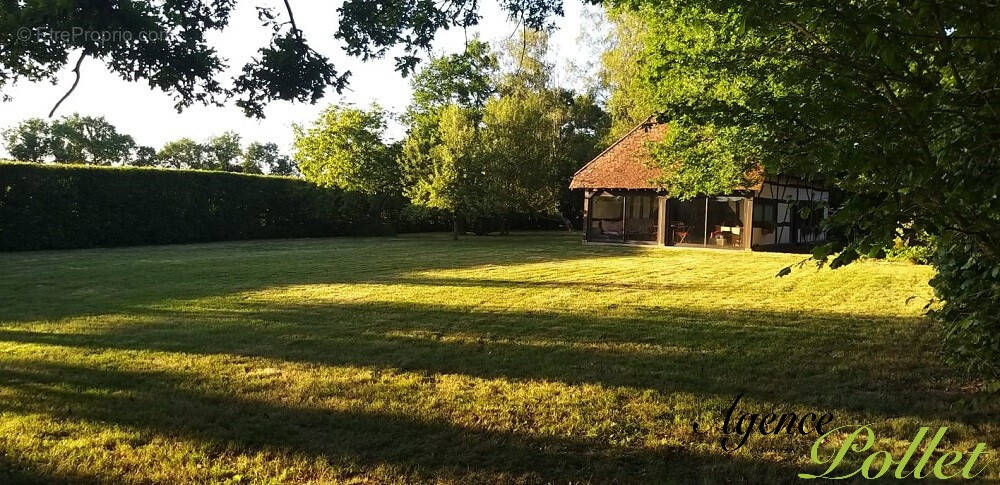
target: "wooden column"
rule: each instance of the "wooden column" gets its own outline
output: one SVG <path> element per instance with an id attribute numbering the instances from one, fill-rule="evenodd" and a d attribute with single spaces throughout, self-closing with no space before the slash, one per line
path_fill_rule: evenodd
<path id="1" fill-rule="evenodd" d="M 590 216 L 590 209 L 589 211 L 590 200 L 593 194 L 591 190 L 587 189 L 584 190 L 583 213 L 583 241 L 586 242 L 589 240 L 589 230 L 591 225 Z"/>
<path id="2" fill-rule="evenodd" d="M 741 239 L 744 249 L 749 250 L 752 248 L 753 227 L 753 197 L 751 195 L 745 199 L 744 204 L 743 225 L 745 234 Z"/>
<path id="3" fill-rule="evenodd" d="M 667 196 L 658 196 L 658 201 L 657 242 L 661 245 L 666 245 L 667 237 Z"/>

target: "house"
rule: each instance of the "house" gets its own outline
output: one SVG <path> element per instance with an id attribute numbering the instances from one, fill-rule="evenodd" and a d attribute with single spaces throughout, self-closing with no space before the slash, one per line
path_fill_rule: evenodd
<path id="1" fill-rule="evenodd" d="M 708 194 L 689 200 L 670 198 L 654 182 L 661 174 L 660 169 L 651 164 L 649 144 L 662 140 L 669 125 L 655 122 L 651 117 L 625 135 L 576 172 L 570 184 L 570 189 L 581 189 L 584 193 L 584 241 L 592 243 L 621 243 L 742 249 L 761 249 L 815 243 L 825 240 L 825 234 L 820 228 L 820 222 L 827 214 L 830 191 L 790 176 L 759 176 L 754 185 L 723 194 Z"/>

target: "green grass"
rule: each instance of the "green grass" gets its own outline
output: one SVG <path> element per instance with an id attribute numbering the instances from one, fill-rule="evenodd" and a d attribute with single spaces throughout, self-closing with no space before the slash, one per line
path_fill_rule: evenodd
<path id="1" fill-rule="evenodd" d="M 872 423 L 879 437 L 875 447 L 901 454 L 919 426 L 949 426 L 942 449 L 968 450 L 982 440 L 997 450 L 1000 433 L 995 402 L 962 403 L 976 396 L 977 384 L 940 363 L 934 327 L 919 315 L 931 294 L 928 267 L 865 262 L 834 271 L 805 268 L 778 280 L 773 274 L 801 256 L 775 254 L 581 245 L 575 234 L 525 234 L 451 241 L 444 235 L 365 239 L 297 240 L 5 254 L 0 259 L 0 481 L 203 482 L 254 483 L 403 482 L 584 482 L 773 483 L 793 480 L 798 472 L 820 470 L 807 462 L 814 436 L 755 436 L 735 454 L 719 449 L 721 409 L 742 392 L 744 411 L 832 411 L 836 424 Z M 999 478 L 995 459 L 982 477 Z M 698 421 L 708 434 L 694 434 L 691 422 Z"/>

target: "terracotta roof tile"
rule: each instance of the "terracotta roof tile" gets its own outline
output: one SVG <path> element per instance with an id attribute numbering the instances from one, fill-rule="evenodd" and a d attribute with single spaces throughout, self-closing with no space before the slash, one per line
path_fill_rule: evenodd
<path id="1" fill-rule="evenodd" d="M 647 162 L 652 158 L 648 148 L 648 143 L 662 140 L 668 128 L 668 124 L 657 124 L 650 118 L 633 129 L 576 172 L 570 184 L 570 189 L 654 189 L 658 187 L 651 182 L 662 174 L 659 168 L 647 166 Z"/>
<path id="2" fill-rule="evenodd" d="M 661 141 L 668 130 L 668 124 L 658 123 L 651 117 L 627 133 L 576 172 L 570 184 L 570 189 L 660 189 L 658 185 L 653 182 L 661 176 L 661 169 L 651 164 L 652 157 L 649 148 L 649 144 Z M 763 168 L 759 166 L 747 176 L 752 185 L 743 189 L 760 191 L 764 178 Z"/>

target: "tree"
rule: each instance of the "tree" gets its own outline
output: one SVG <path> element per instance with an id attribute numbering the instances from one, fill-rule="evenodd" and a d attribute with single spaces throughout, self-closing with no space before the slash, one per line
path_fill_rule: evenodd
<path id="1" fill-rule="evenodd" d="M 157 163 L 157 153 L 154 148 L 147 146 L 138 146 L 135 150 L 130 165 L 140 167 L 154 167 Z"/>
<path id="2" fill-rule="evenodd" d="M 648 35 L 648 28 L 644 18 L 636 12 L 625 8 L 609 9 L 608 15 L 611 22 L 611 46 L 601 56 L 600 80 L 603 88 L 607 90 L 609 95 L 605 105 L 613 123 L 606 139 L 609 144 L 655 113 L 653 102 L 652 86 L 642 75 L 645 61 L 643 57 Z"/>
<path id="3" fill-rule="evenodd" d="M 4 130 L 3 135 L 4 143 L 8 151 L 15 160 L 35 162 L 41 162 L 50 153 L 49 126 L 47 122 L 38 118 L 32 118 L 22 122 L 15 126 Z"/>
<path id="4" fill-rule="evenodd" d="M 305 178 L 320 185 L 338 187 L 371 195 L 389 196 L 400 192 L 400 175 L 396 159 L 397 148 L 384 142 L 382 135 L 386 127 L 386 114 L 377 104 L 366 110 L 348 106 L 330 105 L 310 127 L 295 126 L 294 159 Z"/>
<path id="5" fill-rule="evenodd" d="M 579 207 L 572 195 L 568 189 L 569 177 L 594 154 L 596 144 L 606 130 L 606 117 L 590 96 L 578 96 L 573 92 L 551 86 L 553 65 L 546 60 L 548 37 L 544 32 L 525 29 L 520 40 L 508 43 L 503 59 L 504 71 L 500 72 L 498 58 L 479 47 L 464 53 L 434 59 L 414 79 L 414 104 L 407 110 L 408 135 L 403 145 L 401 158 L 407 195 L 414 204 L 446 210 L 453 214 L 457 236 L 459 218 L 473 225 L 477 233 L 487 232 L 482 220 L 499 220 L 501 233 L 507 233 L 507 220 L 512 213 L 562 215 L 567 207 Z M 471 95 L 468 86 L 479 86 L 481 90 Z M 572 224 L 564 217 L 568 228 Z"/>
<path id="6" fill-rule="evenodd" d="M 189 138 L 183 138 L 166 143 L 156 156 L 158 165 L 165 168 L 184 169 L 198 169 L 207 170 L 211 168 L 210 158 L 205 146 Z"/>
<path id="7" fill-rule="evenodd" d="M 16 159 L 35 162 L 40 162 L 50 159 L 58 163 L 77 163 L 101 165 L 110 165 L 115 164 L 126 165 L 133 164 L 134 158 L 147 154 L 141 151 L 131 136 L 120 133 L 115 126 L 102 117 L 81 116 L 77 113 L 51 122 L 47 122 L 37 118 L 28 119 L 4 131 L 4 140 L 8 150 Z"/>
<path id="8" fill-rule="evenodd" d="M 5 48 L 0 53 L 0 88 L 18 81 L 54 81 L 57 71 L 73 62 L 76 80 L 63 100 L 79 82 L 80 66 L 85 59 L 101 60 L 112 71 L 129 81 L 143 81 L 173 96 L 178 111 L 194 103 L 211 104 L 232 96 L 248 116 L 262 117 L 265 104 L 274 100 L 317 102 L 330 87 L 339 92 L 346 86 L 348 73 L 339 72 L 327 57 L 313 50 L 296 23 L 290 2 L 284 2 L 284 12 L 257 6 L 259 21 L 272 31 L 271 40 L 229 81 L 219 79 L 228 65 L 207 39 L 230 24 L 235 1 L 200 2 L 195 5 L 162 0 L 147 2 L 113 0 L 82 5 L 62 2 L 5 2 L 0 5 L 0 38 Z M 429 50 L 439 29 L 468 27 L 479 23 L 478 3 L 473 0 L 458 0 L 451 2 L 401 2 L 376 6 L 366 0 L 348 0 L 339 7 L 338 31 L 335 36 L 348 54 L 367 60 L 383 56 L 397 45 L 396 68 L 405 74 L 413 71 L 419 60 L 418 53 Z M 508 14 L 532 28 L 542 27 L 550 15 L 562 13 L 561 2 L 548 0 L 540 2 L 508 2 L 503 5 Z M 75 32 L 110 33 L 106 35 L 61 35 Z"/>
<path id="9" fill-rule="evenodd" d="M 211 138 L 205 143 L 204 148 L 210 160 L 210 169 L 214 170 L 231 172 L 240 171 L 241 167 L 234 162 L 242 156 L 242 149 L 240 143 L 240 136 L 234 132 L 229 131 L 217 136 Z"/>
<path id="10" fill-rule="evenodd" d="M 271 142 L 265 143 L 253 142 L 248 145 L 243 155 L 243 160 L 241 166 L 244 173 L 258 174 L 267 173 L 271 175 L 283 175 L 287 176 L 294 175 L 297 171 L 296 167 L 289 157 L 279 152 L 277 144 Z"/>
<path id="11" fill-rule="evenodd" d="M 409 115 L 431 111 L 451 104 L 455 104 L 464 108 L 481 109 L 491 95 L 495 92 L 494 77 L 498 68 L 498 61 L 488 44 L 476 38 L 467 43 L 464 50 L 460 53 L 432 58 L 425 68 L 416 73 L 411 82 L 413 101 L 408 110 Z"/>
<path id="12" fill-rule="evenodd" d="M 451 212 L 453 222 L 453 238 L 457 240 L 459 232 L 459 216 L 473 217 L 493 209 L 484 200 L 484 189 L 481 176 L 483 172 L 478 165 L 477 140 L 475 122 L 468 110 L 453 104 L 441 109 L 437 125 L 432 132 L 435 140 L 426 156 L 425 175 L 414 178 L 406 193 L 413 204 Z"/>
<path id="13" fill-rule="evenodd" d="M 50 124 L 49 150 L 57 163 L 82 163 L 100 165 L 126 164 L 137 145 L 131 136 L 119 133 L 115 127 L 103 117 L 82 116 L 73 114 Z"/>
<path id="14" fill-rule="evenodd" d="M 444 210 L 452 213 L 454 233 L 457 239 L 460 217 L 468 218 L 471 206 L 460 201 L 457 173 L 471 163 L 469 147 L 459 141 L 470 135 L 465 130 L 482 117 L 482 110 L 486 102 L 495 92 L 494 80 L 498 67 L 498 60 L 486 44 L 475 39 L 467 44 L 465 52 L 433 58 L 412 80 L 413 100 L 403 118 L 409 130 L 402 144 L 399 160 L 403 184 L 403 193 L 415 204 Z M 448 129 L 452 147 L 444 145 L 441 129 Z"/>
<path id="15" fill-rule="evenodd" d="M 986 372 L 1000 373 L 1000 195 L 1000 160 L 1000 118 L 995 107 L 1000 101 L 1000 11 L 986 4 L 815 2 L 811 3 L 651 0 L 639 12 L 650 30 L 643 56 L 643 77 L 653 93 L 656 111 L 671 124 L 672 135 L 657 160 L 663 165 L 686 170 L 689 175 L 670 184 L 672 194 L 689 194 L 713 187 L 732 186 L 732 175 L 760 162 L 768 172 L 784 172 L 819 179 L 844 191 L 846 200 L 829 222 L 843 236 L 814 252 L 815 259 L 836 268 L 865 255 L 879 255 L 900 232 L 939 236 L 939 250 L 933 261 L 938 273 L 931 283 L 943 305 L 932 313 L 947 325 L 945 346 L 950 355 Z M 729 164 L 722 177 L 694 176 L 710 158 Z"/>

